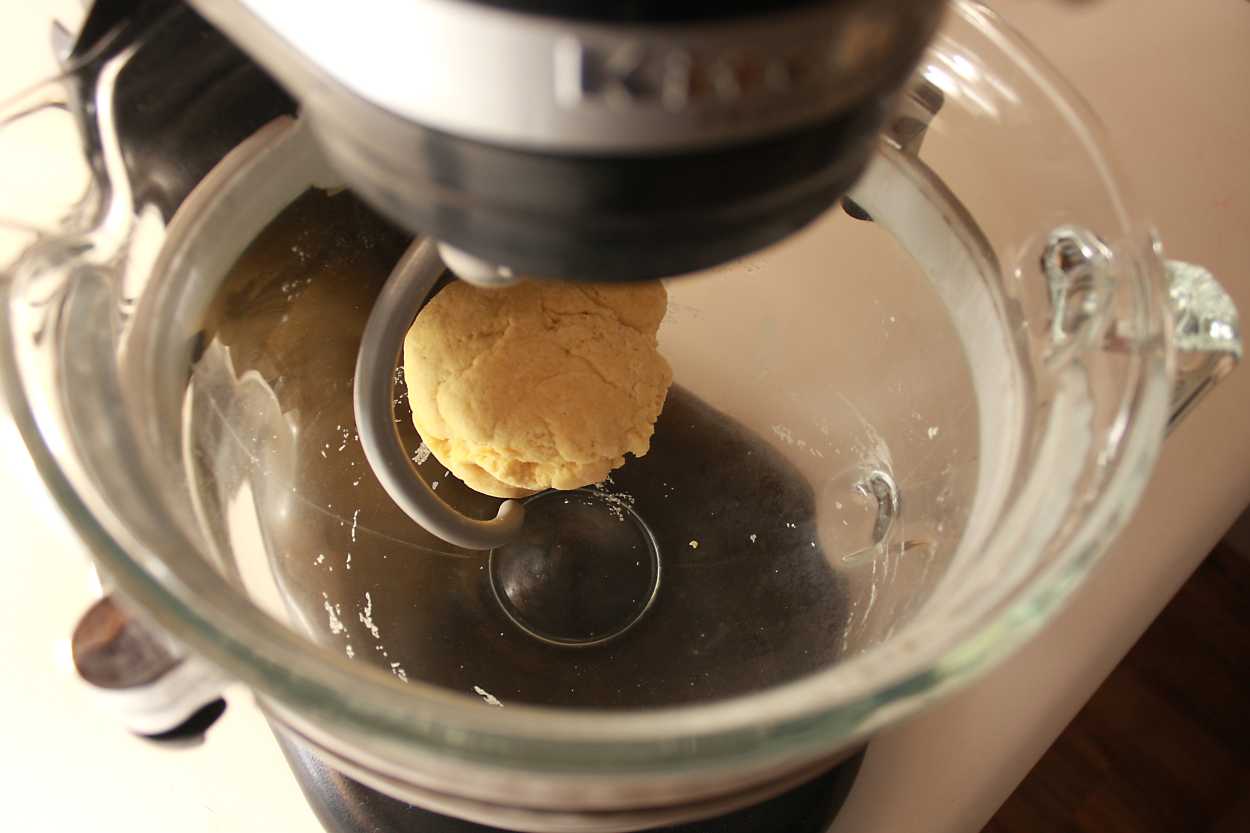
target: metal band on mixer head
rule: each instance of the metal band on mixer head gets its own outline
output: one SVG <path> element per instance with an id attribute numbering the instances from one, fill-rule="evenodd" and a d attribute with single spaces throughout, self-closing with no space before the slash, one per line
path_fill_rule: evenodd
<path id="1" fill-rule="evenodd" d="M 764 15 L 690 23 L 612 24 L 513 12 L 476 3 L 447 0 L 362 0 L 350 6 L 236 0 L 232 4 L 193 0 L 192 4 L 306 101 L 329 81 L 401 117 L 433 129 L 484 142 L 552 152 L 647 153 L 688 151 L 755 139 L 812 124 L 890 91 L 905 79 L 941 19 L 946 0 L 861 0 L 813 3 Z"/>

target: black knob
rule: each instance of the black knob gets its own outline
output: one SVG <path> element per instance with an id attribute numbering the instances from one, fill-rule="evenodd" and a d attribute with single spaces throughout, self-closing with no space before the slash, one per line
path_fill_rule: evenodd
<path id="1" fill-rule="evenodd" d="M 221 683 L 216 673 L 201 663 L 183 654 L 173 642 L 139 622 L 107 596 L 90 606 L 75 628 L 71 642 L 74 665 L 80 677 L 97 691 L 104 702 L 135 734 L 156 741 L 196 741 L 225 712 L 226 703 L 219 695 Z"/>

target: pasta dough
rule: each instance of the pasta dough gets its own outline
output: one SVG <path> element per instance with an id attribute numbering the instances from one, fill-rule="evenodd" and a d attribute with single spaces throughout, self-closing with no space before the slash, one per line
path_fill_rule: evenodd
<path id="1" fill-rule="evenodd" d="M 605 285 L 550 281 L 529 281 L 500 289 L 481 289 L 457 280 L 438 293 L 421 311 L 405 339 L 404 367 L 415 426 L 436 459 L 469 486 L 492 496 L 516 498 L 549 488 L 571 489 L 602 481 L 611 470 L 623 464 L 625 453 L 644 456 L 672 379 L 671 368 L 657 349 L 656 333 L 667 309 L 667 293 L 659 282 Z"/>

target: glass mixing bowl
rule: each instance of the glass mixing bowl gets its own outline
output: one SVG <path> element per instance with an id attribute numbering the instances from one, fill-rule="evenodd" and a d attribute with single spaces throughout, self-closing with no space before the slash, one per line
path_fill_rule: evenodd
<path id="1" fill-rule="evenodd" d="M 1235 309 L 1202 269 L 1164 262 L 1150 228 L 1136 215 L 1082 102 L 982 4 L 954 3 L 869 171 L 843 204 L 788 241 L 707 273 L 668 280 L 669 311 L 658 337 L 676 379 L 649 451 L 594 488 L 533 498 L 521 543 L 492 553 L 454 548 L 425 531 L 392 502 L 364 458 L 351 404 L 357 348 L 376 294 L 412 240 L 343 188 L 306 126 L 230 47 L 179 10 L 68 58 L 64 75 L 12 102 L 0 116 L 5 176 L 21 174 L 24 129 L 63 143 L 65 181 L 8 232 L 26 235 L 23 254 L 4 272 L 3 362 L 6 393 L 38 467 L 123 603 L 194 654 L 251 688 L 276 725 L 358 780 L 435 810 L 522 830 L 623 830 L 697 817 L 756 801 L 811 776 L 877 729 L 967 681 L 1037 629 L 1086 573 L 1133 510 L 1172 417 L 1191 405 L 1239 357 Z M 499 503 L 468 490 L 420 448 L 397 371 L 393 416 L 418 476 L 462 514 L 490 518 Z M 555 517 L 567 535 L 556 548 L 542 525 Z"/>

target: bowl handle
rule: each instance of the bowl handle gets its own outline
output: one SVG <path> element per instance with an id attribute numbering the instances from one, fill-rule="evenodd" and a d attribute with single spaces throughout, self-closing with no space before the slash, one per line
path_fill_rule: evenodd
<path id="1" fill-rule="evenodd" d="M 1168 431 L 1172 430 L 1208 392 L 1236 366 L 1242 354 L 1238 312 L 1229 294 L 1212 274 L 1203 267 L 1179 261 L 1166 261 L 1169 309 L 1172 318 L 1177 370 L 1172 395 Z"/>
<path id="2" fill-rule="evenodd" d="M 474 550 L 493 549 L 511 540 L 521 528 L 525 510 L 518 501 L 505 500 L 492 520 L 477 520 L 465 516 L 443 501 L 418 475 L 413 461 L 408 457 L 395 424 L 393 408 L 395 370 L 407 331 L 418 309 L 445 270 L 434 240 L 419 239 L 410 246 L 392 271 L 373 306 L 362 337 L 354 381 L 354 406 L 357 428 L 363 450 L 379 482 L 398 506 L 427 531 L 454 545 Z"/>

